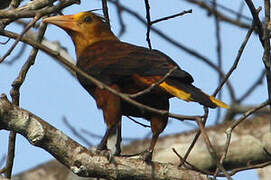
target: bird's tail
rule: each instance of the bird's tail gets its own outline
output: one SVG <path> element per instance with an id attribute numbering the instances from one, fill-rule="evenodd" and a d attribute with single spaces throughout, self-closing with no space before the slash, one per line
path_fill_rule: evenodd
<path id="1" fill-rule="evenodd" d="M 228 109 L 229 107 L 228 105 L 212 96 L 209 95 L 205 93 L 198 88 L 194 86 L 191 84 L 185 84 L 177 82 L 173 80 L 167 80 L 164 82 L 162 82 L 159 86 L 174 96 L 186 101 L 194 101 L 199 103 L 205 106 L 212 108 L 214 108 L 218 106 L 224 108 Z"/>

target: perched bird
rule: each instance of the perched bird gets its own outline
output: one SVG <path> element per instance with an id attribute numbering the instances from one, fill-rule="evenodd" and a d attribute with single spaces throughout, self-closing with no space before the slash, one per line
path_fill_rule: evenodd
<path id="1" fill-rule="evenodd" d="M 172 68 L 177 67 L 166 79 L 147 93 L 134 98 L 136 101 L 148 106 L 162 110 L 169 110 L 169 98 L 176 97 L 186 101 L 194 101 L 211 108 L 219 107 L 228 108 L 228 105 L 213 97 L 206 94 L 196 87 L 192 85 L 193 79 L 191 75 L 182 69 L 169 57 L 163 53 L 157 50 L 152 50 L 120 41 L 113 33 L 104 18 L 90 11 L 71 15 L 57 16 L 45 18 L 43 22 L 53 24 L 61 28 L 67 32 L 72 39 L 76 49 L 77 61 L 77 67 L 114 89 L 122 93 L 133 94 L 144 90 L 164 77 Z M 159 135 L 167 125 L 168 117 L 142 110 L 142 109 L 123 100 L 118 96 L 98 87 L 84 78 L 79 74 L 77 74 L 78 79 L 81 84 L 95 100 L 98 108 L 102 109 L 107 130 L 102 140 L 96 149 L 103 150 L 107 149 L 106 144 L 109 136 L 113 134 L 115 127 L 120 126 L 121 116 L 125 116 L 142 117 L 151 122 L 151 129 L 153 134 L 149 148 L 145 152 L 144 158 L 148 161 L 151 160 L 153 151 Z M 118 153 L 120 153 L 120 147 L 118 146 Z"/>

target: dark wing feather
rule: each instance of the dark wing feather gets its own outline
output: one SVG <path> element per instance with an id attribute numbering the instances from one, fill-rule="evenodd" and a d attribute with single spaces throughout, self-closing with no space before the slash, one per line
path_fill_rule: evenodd
<path id="1" fill-rule="evenodd" d="M 146 48 L 137 46 L 122 42 L 118 41 L 102 41 L 94 44 L 86 48 L 80 56 L 77 63 L 77 66 L 87 73 L 95 77 L 103 82 L 108 84 L 115 83 L 120 83 L 126 80 L 131 79 L 133 75 L 137 74 L 143 77 L 146 76 L 164 76 L 169 70 L 175 66 L 179 67 L 169 77 L 182 82 L 191 84 L 193 80 L 192 76 L 188 73 L 184 71 L 172 60 L 167 56 L 161 52 L 156 50 L 150 50 Z"/>

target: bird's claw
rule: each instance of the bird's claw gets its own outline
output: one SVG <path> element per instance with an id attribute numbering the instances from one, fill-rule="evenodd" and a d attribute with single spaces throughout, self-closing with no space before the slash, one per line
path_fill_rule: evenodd
<path id="1" fill-rule="evenodd" d="M 110 149 L 106 149 L 100 150 L 102 149 L 96 149 L 96 153 L 107 158 L 107 160 L 111 163 L 113 160 L 114 155 L 113 154 L 111 150 Z"/>
<path id="2" fill-rule="evenodd" d="M 148 150 L 146 150 L 140 153 L 140 157 L 147 163 L 150 163 L 152 160 L 152 151 Z"/>

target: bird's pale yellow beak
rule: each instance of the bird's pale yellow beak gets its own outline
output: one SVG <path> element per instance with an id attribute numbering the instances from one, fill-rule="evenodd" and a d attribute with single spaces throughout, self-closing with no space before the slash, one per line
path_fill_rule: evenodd
<path id="1" fill-rule="evenodd" d="M 63 16 L 54 16 L 43 19 L 43 22 L 46 23 L 53 24 L 65 30 L 67 30 L 78 31 L 78 27 L 77 22 L 74 17 L 74 15 L 65 15 Z"/>

